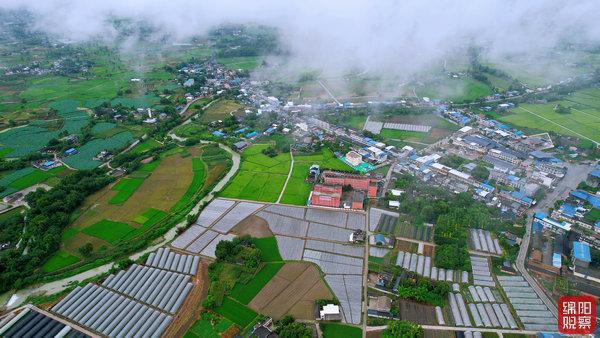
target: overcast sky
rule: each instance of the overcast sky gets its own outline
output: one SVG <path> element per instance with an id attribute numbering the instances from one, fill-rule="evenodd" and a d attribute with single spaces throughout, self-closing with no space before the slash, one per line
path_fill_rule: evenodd
<path id="1" fill-rule="evenodd" d="M 486 52 L 491 58 L 506 53 L 528 52 L 532 55 L 545 52 L 566 38 L 596 43 L 600 42 L 600 0 L 520 0 L 444 0 L 436 1 L 418 0 L 378 1 L 326 0 L 283 1 L 279 0 L 158 1 L 148 0 L 103 0 L 99 1 L 71 0 L 0 0 L 0 8 L 26 8 L 35 14 L 37 28 L 67 39 L 80 41 L 98 37 L 110 39 L 115 33 L 105 20 L 110 14 L 145 21 L 170 34 L 174 40 L 181 40 L 204 33 L 210 28 L 223 23 L 255 23 L 276 26 L 282 34 L 282 42 L 292 53 L 293 63 L 300 67 L 344 71 L 354 67 L 383 72 L 391 71 L 402 72 L 415 71 L 439 59 L 441 55 L 463 48 L 471 43 L 486 46 Z"/>

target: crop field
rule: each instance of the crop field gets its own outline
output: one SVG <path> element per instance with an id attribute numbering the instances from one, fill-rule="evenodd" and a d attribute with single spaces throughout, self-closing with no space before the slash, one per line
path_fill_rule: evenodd
<path id="1" fill-rule="evenodd" d="M 113 244 L 124 238 L 127 234 L 133 230 L 134 228 L 123 222 L 117 222 L 105 219 L 86 227 L 81 231 L 88 235 L 99 238 Z"/>
<path id="2" fill-rule="evenodd" d="M 437 325 L 437 320 L 434 307 L 410 301 L 400 300 L 398 305 L 399 309 L 400 319 L 409 321 L 423 325 Z"/>
<path id="3" fill-rule="evenodd" d="M 117 191 L 117 194 L 112 197 L 109 201 L 110 204 L 121 204 L 125 202 L 139 187 L 144 182 L 144 178 L 126 178 L 128 177 L 122 179 L 116 184 L 111 189 Z"/>
<path id="4" fill-rule="evenodd" d="M 332 299 L 333 295 L 321 277 L 321 273 L 317 266 L 310 263 L 302 262 L 287 262 L 252 300 L 249 304 L 249 307 L 262 314 L 270 316 L 276 320 L 282 317 L 286 314 L 290 314 L 299 319 L 314 319 L 314 301 L 320 299 Z"/>
<path id="5" fill-rule="evenodd" d="M 383 233 L 394 234 L 395 232 L 396 227 L 398 218 L 390 215 L 384 214 L 383 213 L 380 219 L 376 230 Z"/>
<path id="6" fill-rule="evenodd" d="M 286 179 L 291 163 L 290 153 L 282 153 L 273 158 L 267 156 L 262 154 L 262 150 L 270 146 L 263 144 L 256 144 L 246 149 L 241 155 L 242 159 L 239 172 L 237 174 L 221 193 L 220 196 L 224 197 L 235 198 L 259 201 L 275 202 L 280 194 Z"/>
<path id="7" fill-rule="evenodd" d="M 112 105 L 121 105 L 132 108 L 147 108 L 151 107 L 155 105 L 159 102 L 159 98 L 154 95 L 144 95 L 146 96 L 126 98 L 122 97 L 111 100 Z"/>
<path id="8" fill-rule="evenodd" d="M 77 111 L 78 101 L 71 100 L 55 101 L 50 107 L 57 110 L 58 114 L 56 118 L 49 120 L 37 120 L 31 121 L 29 125 L 15 128 L 0 133 L 0 150 L 4 152 L 4 157 L 20 157 L 39 150 L 43 148 L 50 139 L 58 137 L 62 132 L 75 133 L 90 122 L 90 118 L 85 112 Z M 8 153 L 7 149 L 13 150 Z"/>
<path id="9" fill-rule="evenodd" d="M 0 214 L 0 221 L 4 221 L 13 217 L 14 216 L 19 215 L 25 212 L 26 208 L 24 206 L 20 206 Z"/>
<path id="10" fill-rule="evenodd" d="M 184 194 L 180 199 L 171 209 L 171 211 L 176 211 L 185 206 L 186 204 L 203 185 L 206 180 L 207 171 L 205 163 L 199 158 L 192 158 L 192 167 L 193 173 L 192 180 L 188 188 Z"/>
<path id="11" fill-rule="evenodd" d="M 139 171 L 132 173 L 129 177 L 142 177 L 122 179 L 128 183 L 122 183 L 122 187 L 132 188 L 128 181 L 143 181 L 131 195 L 121 204 L 111 204 L 110 201 L 121 192 L 113 189 L 109 186 L 87 198 L 82 207 L 76 211 L 73 222 L 64 232 L 62 244 L 60 249 L 74 255 L 79 255 L 77 249 L 88 242 L 92 243 L 96 252 L 109 251 L 110 247 L 118 244 L 111 235 L 102 233 L 108 227 L 102 221 L 107 220 L 127 225 L 129 231 L 125 231 L 125 226 L 119 225 L 119 235 L 121 239 L 132 240 L 156 226 L 171 212 L 176 205 L 183 207 L 199 192 L 208 187 L 218 178 L 225 169 L 225 164 L 221 163 L 210 165 L 206 168 L 202 166 L 202 181 L 192 182 L 198 170 L 203 148 L 192 147 L 183 152 L 178 148 L 164 153 L 161 158 L 141 167 Z M 193 192 L 189 189 L 193 183 L 195 188 Z M 223 151 L 219 150 L 214 156 L 218 156 Z M 91 233 L 89 226 L 95 225 Z"/>
<path id="12" fill-rule="evenodd" d="M 0 197 L 4 197 L 13 193 L 30 187 L 38 183 L 47 182 L 67 168 L 63 166 L 46 171 L 44 171 L 32 167 L 28 167 L 21 169 L 0 177 L 0 186 L 4 186 L 6 189 L 0 193 Z"/>
<path id="13" fill-rule="evenodd" d="M 80 261 L 80 258 L 63 251 L 60 251 L 43 264 L 42 269 L 46 272 L 53 272 L 58 270 L 62 268 L 76 263 Z"/>
<path id="14" fill-rule="evenodd" d="M 362 329 L 358 327 L 346 325 L 339 323 L 327 322 L 329 323 L 319 323 L 324 338 L 358 338 L 362 337 Z"/>
<path id="15" fill-rule="evenodd" d="M 396 235 L 400 237 L 417 240 L 431 242 L 433 239 L 433 227 L 422 225 L 424 226 L 415 226 L 408 223 L 400 223 L 397 228 Z"/>
<path id="16" fill-rule="evenodd" d="M 161 146 L 161 144 L 157 141 L 152 138 L 149 138 L 144 141 L 138 144 L 129 151 L 130 153 L 135 154 L 143 153 L 144 152 Z"/>
<path id="17" fill-rule="evenodd" d="M 551 131 L 565 135 L 574 136 L 586 141 L 600 142 L 600 89 L 588 89 L 575 92 L 573 95 L 568 96 L 565 100 L 553 102 L 545 104 L 523 104 L 516 108 L 506 115 L 501 115 L 497 118 L 503 122 L 519 127 L 543 131 Z M 554 110 L 556 104 L 570 108 L 570 112 L 566 113 L 559 113 Z"/>
<path id="18" fill-rule="evenodd" d="M 247 284 L 237 283 L 231 292 L 230 296 L 240 302 L 247 305 L 260 291 L 277 273 L 282 268 L 284 264 L 283 262 L 275 262 L 273 263 L 266 263 Z"/>
<path id="19" fill-rule="evenodd" d="M 425 133 L 420 132 L 389 129 L 381 129 L 381 136 L 385 137 L 390 144 L 397 146 L 403 146 L 407 144 L 416 148 L 420 145 L 427 145 L 435 142 L 449 135 L 454 131 L 458 130 L 459 127 L 442 118 L 432 114 L 425 114 L 421 115 L 414 115 L 394 116 L 390 118 L 379 117 L 374 119 L 386 122 L 422 125 L 427 125 L 432 127 L 430 131 Z"/>
<path id="20" fill-rule="evenodd" d="M 240 69 L 244 70 L 251 71 L 259 65 L 261 58 L 256 56 L 248 56 L 246 57 L 233 57 L 217 58 L 217 62 L 223 65 L 224 67 L 235 70 Z"/>
<path id="21" fill-rule="evenodd" d="M 232 100 L 223 99 L 218 101 L 214 102 L 205 110 L 203 112 L 201 116 L 201 120 L 205 122 L 210 122 L 218 120 L 222 120 L 231 114 L 235 113 L 237 111 L 242 108 L 241 104 L 237 102 Z"/>
<path id="22" fill-rule="evenodd" d="M 115 151 L 125 147 L 133 140 L 133 133 L 126 131 L 104 139 L 94 139 L 88 142 L 78 149 L 78 153 L 64 158 L 64 162 L 71 167 L 78 169 L 91 169 L 99 166 L 101 162 L 93 159 L 97 154 L 104 150 Z"/>
<path id="23" fill-rule="evenodd" d="M 257 313 L 251 309 L 233 300 L 227 297 L 223 300 L 223 304 L 214 310 L 229 320 L 237 324 L 241 327 L 244 328 L 253 322 L 253 320 L 257 317 Z"/>
<path id="24" fill-rule="evenodd" d="M 221 317 L 217 318 L 213 323 L 213 316 L 203 313 L 200 319 L 194 323 L 194 324 L 186 333 L 184 337 L 187 338 L 220 338 L 222 334 L 226 332 L 233 324 L 233 322 L 225 318 Z"/>
<path id="25" fill-rule="evenodd" d="M 292 170 L 292 174 L 284 192 L 281 203 L 296 205 L 306 205 L 309 196 L 312 189 L 312 185 L 306 182 L 309 169 L 312 164 L 316 164 L 320 165 L 321 169 L 329 169 L 347 171 L 352 171 L 352 168 L 340 160 L 335 157 L 331 150 L 325 148 L 319 153 L 308 155 L 294 155 L 294 166 Z"/>
<path id="26" fill-rule="evenodd" d="M 432 80 L 425 84 L 415 86 L 415 91 L 418 97 L 428 97 L 432 99 L 440 99 L 453 101 L 457 103 L 469 101 L 473 101 L 481 97 L 484 97 L 492 94 L 491 88 L 487 85 L 477 80 L 470 78 L 451 79 L 445 76 L 437 79 Z"/>
<path id="27" fill-rule="evenodd" d="M 280 262 L 283 260 L 280 254 L 275 237 L 266 237 L 260 238 L 255 239 L 255 246 L 261 250 L 261 257 L 262 261 L 267 262 Z"/>
<path id="28" fill-rule="evenodd" d="M 99 122 L 93 126 L 91 130 L 92 134 L 97 135 L 104 135 L 110 131 L 116 128 L 116 124 L 115 123 L 105 122 Z"/>

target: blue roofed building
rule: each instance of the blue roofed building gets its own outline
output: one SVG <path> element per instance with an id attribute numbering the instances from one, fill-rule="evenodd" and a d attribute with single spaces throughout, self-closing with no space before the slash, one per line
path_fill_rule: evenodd
<path id="1" fill-rule="evenodd" d="M 521 205 L 527 207 L 531 207 L 535 202 L 533 199 L 527 196 L 523 193 L 518 191 L 512 191 L 502 190 L 500 193 L 501 197 L 505 198 L 511 201 L 516 202 Z"/>
<path id="2" fill-rule="evenodd" d="M 571 196 L 580 200 L 584 201 L 588 203 L 593 207 L 597 209 L 600 209 L 600 199 L 598 196 L 594 195 L 582 190 L 576 190 L 572 192 L 571 191 Z"/>
<path id="3" fill-rule="evenodd" d="M 247 138 L 252 138 L 258 135 L 259 134 L 255 131 L 251 131 L 253 132 L 246 133 L 245 136 Z"/>
<path id="4" fill-rule="evenodd" d="M 564 221 L 558 221 L 552 218 L 546 218 L 540 221 L 540 222 L 544 227 L 548 228 L 552 231 L 558 233 L 565 233 L 571 230 L 572 226 L 572 224 Z"/>
<path id="5" fill-rule="evenodd" d="M 563 203 L 559 209 L 560 210 L 558 210 L 561 216 L 568 219 L 573 219 L 577 208 L 573 205 L 569 203 Z"/>
<path id="6" fill-rule="evenodd" d="M 536 338 L 559 338 L 568 337 L 567 335 L 559 334 L 561 333 L 549 332 L 538 332 L 536 336 Z"/>
<path id="7" fill-rule="evenodd" d="M 535 212 L 534 217 L 540 220 L 547 218 L 547 214 L 543 212 Z"/>
<path id="8" fill-rule="evenodd" d="M 223 132 L 219 131 L 213 131 L 212 134 L 213 136 L 218 137 L 223 137 L 225 134 Z"/>
<path id="9" fill-rule="evenodd" d="M 573 244 L 572 257 L 574 265 L 586 268 L 588 268 L 591 261 L 591 257 L 590 248 L 589 244 L 585 243 L 586 242 L 574 241 Z"/>
<path id="10" fill-rule="evenodd" d="M 244 127 L 242 128 L 235 131 L 234 130 L 234 134 L 240 134 L 245 132 L 248 128 L 249 127 Z"/>
<path id="11" fill-rule="evenodd" d="M 600 185 L 600 165 L 596 165 L 595 169 L 589 174 L 587 180 L 587 184 L 593 187 L 599 187 Z"/>
<path id="12" fill-rule="evenodd" d="M 65 151 L 65 155 L 70 156 L 78 153 L 77 149 L 73 148 L 70 148 Z"/>
<path id="13" fill-rule="evenodd" d="M 43 162 L 41 166 L 42 166 L 43 169 L 48 169 L 52 168 L 55 164 L 55 161 L 51 160 L 46 160 L 48 161 Z"/>

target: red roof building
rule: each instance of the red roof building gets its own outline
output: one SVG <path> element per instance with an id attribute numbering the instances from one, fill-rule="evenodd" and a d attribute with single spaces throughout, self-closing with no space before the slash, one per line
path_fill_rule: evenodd
<path id="1" fill-rule="evenodd" d="M 368 198 L 377 197 L 378 186 L 377 184 L 378 180 L 374 179 L 364 176 L 359 175 L 340 172 L 330 171 L 323 171 L 322 176 L 325 185 L 338 185 L 342 186 L 349 185 L 354 189 L 359 190 L 363 190 L 367 191 Z"/>
<path id="2" fill-rule="evenodd" d="M 341 202 L 342 190 L 342 186 L 327 186 L 318 184 L 314 186 L 313 191 L 311 197 L 311 205 L 331 207 L 339 207 Z"/>

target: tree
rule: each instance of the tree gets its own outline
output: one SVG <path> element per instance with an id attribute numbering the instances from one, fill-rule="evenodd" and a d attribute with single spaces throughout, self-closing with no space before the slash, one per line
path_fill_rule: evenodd
<path id="1" fill-rule="evenodd" d="M 312 337 L 312 331 L 302 323 L 295 322 L 295 318 L 290 315 L 286 315 L 280 320 L 275 323 L 276 328 L 275 331 L 281 338 L 308 338 Z"/>
<path id="2" fill-rule="evenodd" d="M 89 242 L 88 242 L 81 247 L 78 250 L 81 255 L 85 257 L 89 257 L 93 251 L 93 245 Z"/>
<path id="3" fill-rule="evenodd" d="M 471 173 L 473 177 L 479 180 L 480 181 L 484 181 L 489 177 L 490 173 L 488 169 L 484 166 L 480 164 L 478 164 L 473 170 Z"/>
<path id="4" fill-rule="evenodd" d="M 382 337 L 387 338 L 394 338 L 398 337 L 409 338 L 418 338 L 423 337 L 424 333 L 422 327 L 416 324 L 406 321 L 401 320 L 399 321 L 390 321 L 386 329 L 382 332 Z"/>
<path id="5" fill-rule="evenodd" d="M 568 114 L 571 112 L 571 108 L 566 106 L 560 105 L 562 104 L 556 104 L 553 110 L 559 114 Z"/>
<path id="6" fill-rule="evenodd" d="M 216 305 L 214 295 L 210 294 L 209 293 L 207 297 L 203 302 L 203 307 L 206 309 L 214 309 Z"/>

